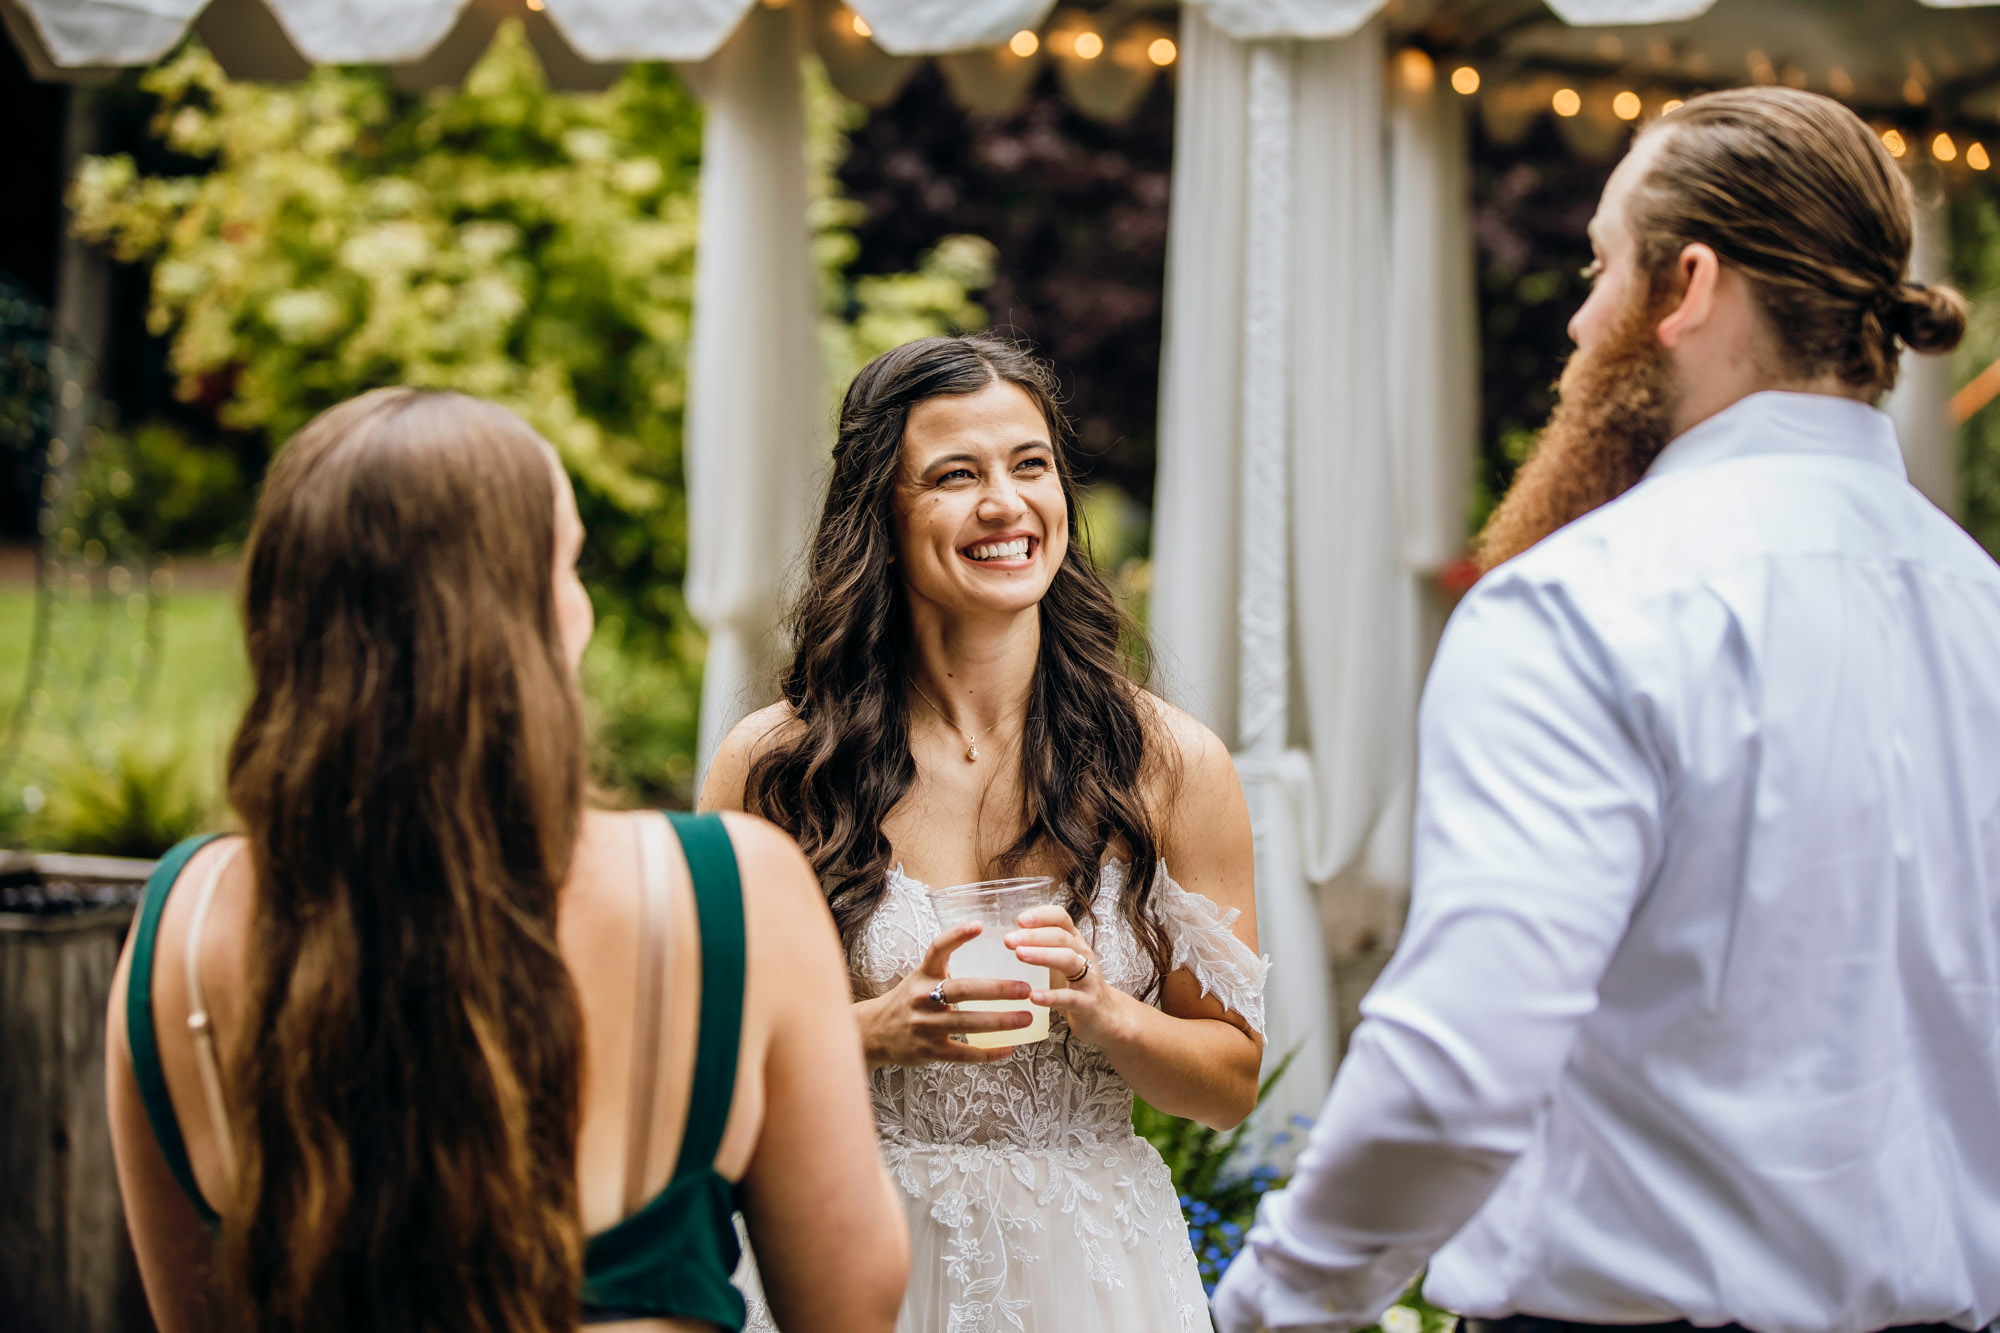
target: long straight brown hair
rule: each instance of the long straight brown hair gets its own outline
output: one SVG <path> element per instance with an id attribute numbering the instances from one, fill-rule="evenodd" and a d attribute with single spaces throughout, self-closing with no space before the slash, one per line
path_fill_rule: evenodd
<path id="1" fill-rule="evenodd" d="M 246 556 L 245 617 L 254 695 L 229 752 L 228 794 L 247 832 L 257 890 L 246 1021 L 228 1066 L 241 1166 L 224 1218 L 218 1278 L 232 1325 L 261 1332 L 547 1333 L 576 1324 L 582 1245 L 575 1170 L 581 1049 L 579 1000 L 556 944 L 556 902 L 572 856 L 583 800 L 583 724 L 553 611 L 554 488 L 547 445 L 508 411 L 456 395 L 388 388 L 336 406 L 308 424 L 275 460 L 259 504 Z"/>

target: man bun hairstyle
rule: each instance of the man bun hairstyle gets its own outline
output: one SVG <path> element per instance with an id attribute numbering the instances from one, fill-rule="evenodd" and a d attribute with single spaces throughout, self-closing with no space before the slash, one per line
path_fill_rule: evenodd
<path id="1" fill-rule="evenodd" d="M 1953 289 L 1910 282 L 1902 285 L 1894 298 L 1889 323 L 1889 330 L 1912 350 L 1922 354 L 1945 353 L 1956 347 L 1966 331 L 1967 305 L 1965 298 Z"/>
<path id="2" fill-rule="evenodd" d="M 1901 347 L 1928 354 L 1948 352 L 1963 338 L 1967 314 L 1965 298 L 1951 288 L 1910 282 L 1906 277 L 1913 241 L 1913 195 L 1908 180 L 1878 138 L 1858 116 L 1834 99 L 1790 88 L 1759 86 L 1701 95 L 1653 123 L 1645 133 L 1660 140 L 1648 173 L 1634 193 L 1630 219 L 1645 266 L 1662 275 L 1688 244 L 1702 243 L 1750 279 L 1791 373 L 1809 379 L 1831 371 L 1846 383 L 1875 394 L 1895 386 Z"/>

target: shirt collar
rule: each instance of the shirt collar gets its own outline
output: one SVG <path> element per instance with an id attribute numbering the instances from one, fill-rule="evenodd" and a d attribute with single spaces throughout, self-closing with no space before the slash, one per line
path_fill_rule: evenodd
<path id="1" fill-rule="evenodd" d="M 1879 409 L 1852 399 L 1821 394 L 1768 390 L 1749 395 L 1681 434 L 1666 446 L 1648 469 L 1647 477 L 1688 470 L 1739 457 L 1764 454 L 1801 453 L 1840 457 L 1881 467 L 1906 480 L 1907 474 L 1892 418 Z"/>

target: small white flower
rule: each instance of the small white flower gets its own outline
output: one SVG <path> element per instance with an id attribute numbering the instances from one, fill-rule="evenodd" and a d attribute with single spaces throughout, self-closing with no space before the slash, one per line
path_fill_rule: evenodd
<path id="1" fill-rule="evenodd" d="M 1381 1317 L 1379 1323 L 1383 1333 L 1422 1333 L 1422 1317 L 1416 1310 L 1404 1305 L 1396 1305 L 1389 1308 Z"/>
<path id="2" fill-rule="evenodd" d="M 343 264 L 353 271 L 361 274 L 401 273 L 416 269 L 431 260 L 432 246 L 420 223 L 392 220 L 353 235 L 341 247 L 340 256 Z"/>
<path id="3" fill-rule="evenodd" d="M 293 289 L 276 293 L 265 302 L 264 313 L 266 321 L 282 340 L 295 345 L 316 343 L 336 332 L 344 320 L 344 309 L 331 294 L 319 289 Z"/>
<path id="4" fill-rule="evenodd" d="M 600 162 L 608 160 L 613 154 L 615 145 L 611 136 L 602 130 L 591 128 L 577 128 L 566 132 L 562 138 L 562 146 L 572 159 L 579 162 Z"/>
<path id="5" fill-rule="evenodd" d="M 663 179 L 663 169 L 657 160 L 649 158 L 630 158 L 619 162 L 612 172 L 612 183 L 621 191 L 631 194 L 645 194 L 657 189 Z"/>

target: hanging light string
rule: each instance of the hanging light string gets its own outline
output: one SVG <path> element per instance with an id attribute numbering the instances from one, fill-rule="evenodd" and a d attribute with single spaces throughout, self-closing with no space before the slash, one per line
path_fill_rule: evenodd
<path id="1" fill-rule="evenodd" d="M 1932 162 L 1984 173 L 1993 167 L 1992 155 L 1982 141 L 1957 137 L 1948 129 L 1937 128 L 1937 103 L 1932 94 L 1930 72 L 1915 60 L 1897 91 L 1903 106 L 1892 112 L 1856 107 L 1866 118 L 1871 116 L 1885 148 L 1897 159 L 1926 156 Z M 1546 92 L 1545 110 L 1566 121 L 1582 117 L 1600 123 L 1641 121 L 1648 113 L 1650 97 L 1634 87 L 1620 87 L 1610 78 L 1571 65 L 1572 79 Z M 1448 56 L 1412 44 L 1396 51 L 1393 63 L 1403 86 L 1414 92 L 1427 92 L 1432 84 L 1435 63 L 1448 61 Z M 1807 88 L 1815 81 L 1795 64 L 1778 65 L 1762 50 L 1750 50 L 1745 57 L 1750 83 Z M 1464 59 L 1446 63 L 1448 84 L 1454 92 L 1467 98 L 1498 87 L 1477 64 Z M 1857 86 L 1850 72 L 1835 65 L 1820 82 L 1833 97 L 1853 105 Z M 1651 107 L 1653 115 L 1672 114 L 1693 91 L 1664 97 Z M 1680 80 L 1666 67 L 1672 58 L 1669 50 L 1658 50 L 1650 56 L 1669 84 Z M 1520 96 L 1534 85 L 1518 81 L 1498 91 L 1520 111 Z M 1930 129 L 1911 124 L 1906 118 L 1913 107 L 1932 111 Z M 1623 56 L 1623 46 L 1604 47 L 1599 52 L 1609 61 Z M 1729 86 L 1726 79 L 1710 81 L 1716 86 Z M 1544 73 L 1544 88 L 1556 80 Z M 1603 91 L 1591 93 L 1587 79 Z"/>

